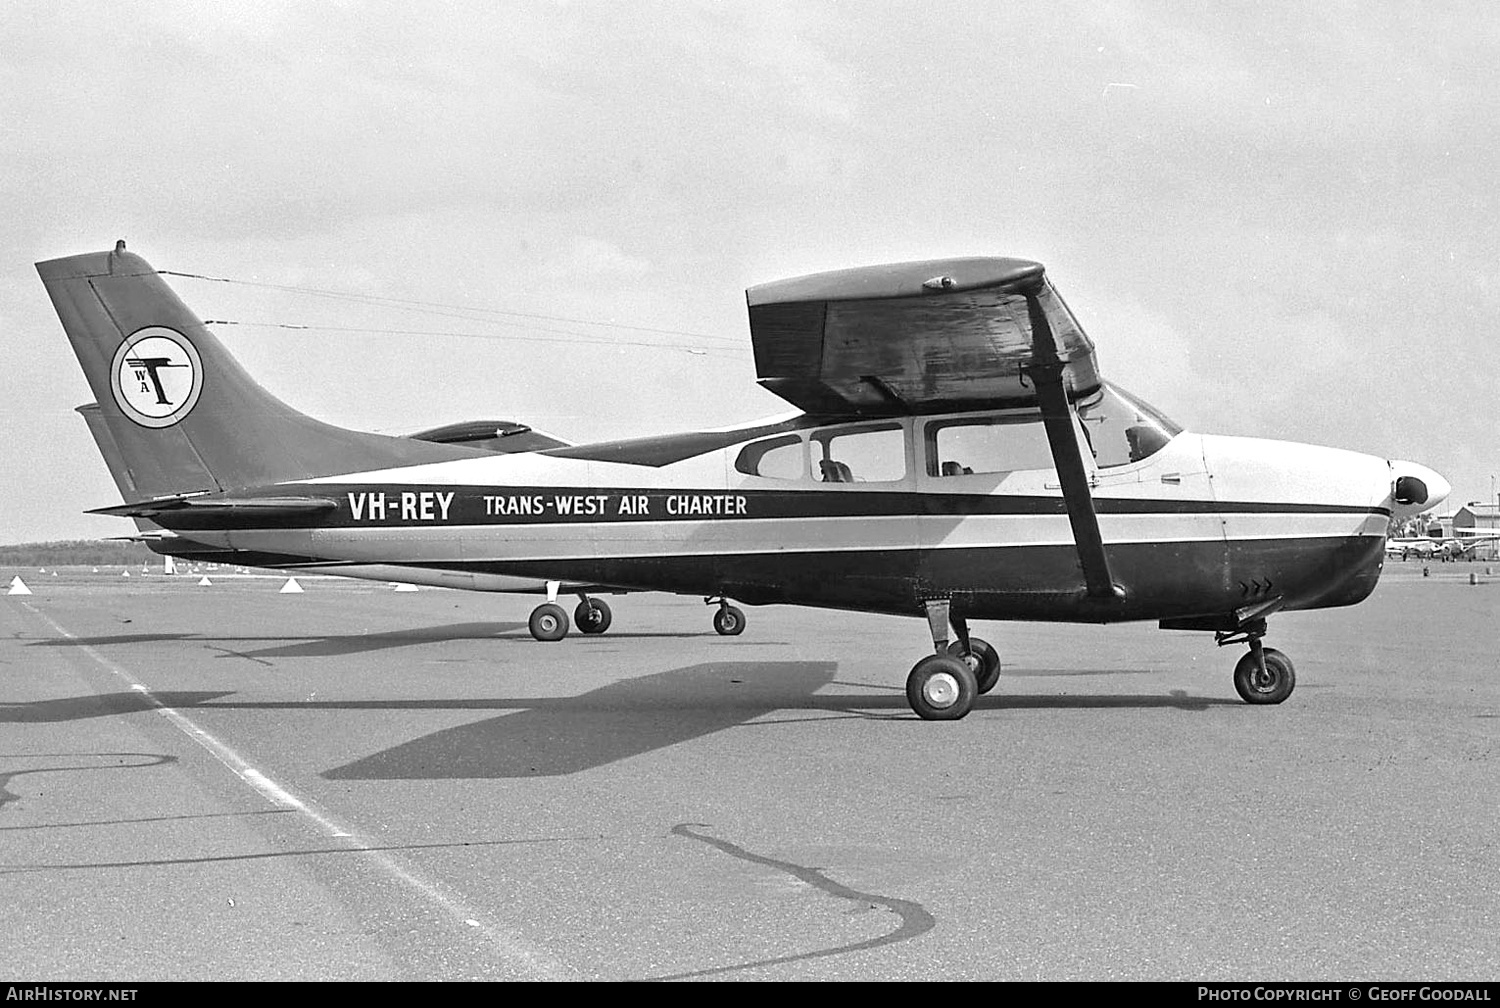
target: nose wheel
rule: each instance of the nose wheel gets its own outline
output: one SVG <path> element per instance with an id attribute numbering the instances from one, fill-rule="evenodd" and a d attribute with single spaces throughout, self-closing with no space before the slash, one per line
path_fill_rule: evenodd
<path id="1" fill-rule="evenodd" d="M 1265 620 L 1256 620 L 1239 631 L 1216 634 L 1216 643 L 1221 646 L 1237 643 L 1247 643 L 1250 649 L 1235 665 L 1233 680 L 1236 691 L 1246 703 L 1257 705 L 1279 704 L 1286 700 L 1294 690 L 1296 681 L 1293 663 L 1283 652 L 1262 646 L 1261 639 L 1265 632 Z"/>
<path id="2" fill-rule="evenodd" d="M 1251 704 L 1279 704 L 1289 697 L 1295 686 L 1295 671 L 1292 662 L 1281 652 L 1274 648 L 1254 647 L 1235 664 L 1234 683 L 1236 690 L 1245 702 Z M 1257 662 L 1257 650 L 1260 658 Z"/>

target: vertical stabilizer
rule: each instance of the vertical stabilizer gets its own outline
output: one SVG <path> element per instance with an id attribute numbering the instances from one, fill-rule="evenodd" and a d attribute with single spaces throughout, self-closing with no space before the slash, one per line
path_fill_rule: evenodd
<path id="1" fill-rule="evenodd" d="M 37 263 L 38 270 L 98 402 L 99 416 L 84 415 L 124 494 L 127 484 L 143 497 L 241 488 L 342 473 L 469 457 L 482 453 L 467 448 L 348 430 L 318 421 L 291 408 L 257 384 L 143 258 L 125 251 L 122 241 L 113 252 L 87 254 Z"/>

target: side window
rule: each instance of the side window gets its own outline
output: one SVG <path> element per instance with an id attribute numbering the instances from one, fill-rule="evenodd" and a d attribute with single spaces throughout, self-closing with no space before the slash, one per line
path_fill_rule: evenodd
<path id="1" fill-rule="evenodd" d="M 1100 469 L 1130 464 L 1148 457 L 1167 445 L 1180 429 L 1149 406 L 1122 391 L 1106 385 L 1099 393 L 1078 403 L 1077 412 L 1087 443 Z"/>
<path id="2" fill-rule="evenodd" d="M 812 436 L 814 479 L 823 482 L 858 483 L 899 481 L 906 475 L 904 430 L 898 422 L 857 428 L 843 428 L 816 432 Z"/>
<path id="3" fill-rule="evenodd" d="M 929 476 L 947 476 L 1052 469 L 1054 465 L 1044 426 L 1038 418 L 1020 420 L 997 417 L 982 417 L 930 422 L 926 427 L 926 469 Z"/>
<path id="4" fill-rule="evenodd" d="M 744 474 L 776 479 L 797 480 L 805 477 L 803 443 L 801 439 L 794 434 L 749 444 L 740 452 L 735 464 L 736 470 Z"/>

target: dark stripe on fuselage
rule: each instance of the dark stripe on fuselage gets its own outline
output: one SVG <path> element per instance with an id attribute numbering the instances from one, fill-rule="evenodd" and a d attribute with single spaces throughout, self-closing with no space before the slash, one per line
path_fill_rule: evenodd
<path id="1" fill-rule="evenodd" d="M 1059 496 L 840 489 L 733 490 L 707 489 L 446 486 L 431 484 L 329 484 L 305 486 L 309 493 L 335 502 L 333 511 L 287 516 L 249 526 L 242 516 L 164 512 L 155 521 L 179 531 L 237 528 L 300 528 L 472 526 L 659 521 L 726 521 L 785 518 L 845 518 L 993 515 L 1066 515 L 1065 501 Z M 1389 515 L 1388 508 L 1347 505 L 1094 497 L 1094 508 L 1100 515 L 1277 514 Z M 286 487 L 267 488 L 263 496 L 285 495 Z"/>

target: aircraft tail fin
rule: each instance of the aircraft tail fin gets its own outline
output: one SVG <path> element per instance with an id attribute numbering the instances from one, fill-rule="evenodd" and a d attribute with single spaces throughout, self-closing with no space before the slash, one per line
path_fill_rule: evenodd
<path id="1" fill-rule="evenodd" d="M 143 258 L 125 251 L 123 241 L 113 250 L 40 262 L 36 266 L 97 400 L 97 406 L 80 408 L 127 502 L 174 494 L 224 490 L 480 455 L 475 449 L 350 430 L 321 422 L 293 409 L 258 384 Z"/>

